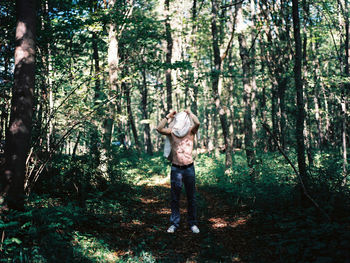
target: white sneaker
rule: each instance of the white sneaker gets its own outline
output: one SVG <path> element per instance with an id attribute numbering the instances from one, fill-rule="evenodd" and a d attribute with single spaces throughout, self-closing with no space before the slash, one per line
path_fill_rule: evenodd
<path id="1" fill-rule="evenodd" d="M 196 234 L 200 233 L 200 232 L 199 228 L 195 225 L 191 226 L 191 231 Z"/>
<path id="2" fill-rule="evenodd" d="M 167 233 L 174 233 L 176 229 L 177 228 L 173 225 L 172 225 L 168 228 Z"/>

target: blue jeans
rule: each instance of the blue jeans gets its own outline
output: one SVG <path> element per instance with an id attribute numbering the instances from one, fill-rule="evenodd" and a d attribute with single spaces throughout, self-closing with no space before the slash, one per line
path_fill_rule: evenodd
<path id="1" fill-rule="evenodd" d="M 177 228 L 179 227 L 180 219 L 179 203 L 181 190 L 182 190 L 182 185 L 183 183 L 186 191 L 188 207 L 187 206 L 188 218 L 188 223 L 190 227 L 196 224 L 196 209 L 195 186 L 195 172 L 194 165 L 184 169 L 172 166 L 171 169 L 171 213 L 170 220 L 171 224 Z"/>

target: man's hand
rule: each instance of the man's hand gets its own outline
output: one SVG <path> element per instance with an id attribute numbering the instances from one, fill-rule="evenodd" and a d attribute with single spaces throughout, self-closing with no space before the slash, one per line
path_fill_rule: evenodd
<path id="1" fill-rule="evenodd" d="M 166 117 L 169 118 L 174 118 L 174 117 L 176 113 L 176 111 L 173 111 L 169 113 L 169 115 L 168 113 Z"/>
<path id="2" fill-rule="evenodd" d="M 191 112 L 190 108 L 186 109 L 183 111 L 186 112 L 190 118 L 191 119 L 193 120 L 194 125 L 191 130 L 191 131 L 193 134 L 197 133 L 200 123 L 196 115 L 195 115 Z"/>
<path id="3" fill-rule="evenodd" d="M 166 118 L 163 118 L 158 125 L 158 127 L 156 129 L 158 132 L 164 135 L 170 135 L 171 133 L 171 129 L 169 128 L 165 128 L 165 126 L 167 122 L 168 119 L 172 119 L 176 113 L 176 111 L 172 111 L 166 115 Z"/>

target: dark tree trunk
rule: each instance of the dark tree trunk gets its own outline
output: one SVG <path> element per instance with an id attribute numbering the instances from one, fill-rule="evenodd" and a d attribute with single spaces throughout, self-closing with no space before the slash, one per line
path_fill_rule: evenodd
<path id="1" fill-rule="evenodd" d="M 92 32 L 92 44 L 93 52 L 94 69 L 95 75 L 94 73 L 95 82 L 94 93 L 94 97 L 95 103 L 100 97 L 101 88 L 100 79 L 100 75 L 99 56 L 97 41 L 98 39 L 96 32 Z"/>
<path id="2" fill-rule="evenodd" d="M 100 98 L 101 89 L 100 85 L 100 75 L 99 56 L 97 40 L 98 40 L 97 34 L 94 32 L 92 32 L 92 39 L 93 59 L 93 63 L 92 67 L 94 68 L 94 75 L 93 75 L 95 80 L 94 93 L 94 105 L 96 106 L 98 105 L 98 101 Z M 98 144 L 99 140 L 98 127 L 98 122 L 94 119 L 91 124 L 90 145 L 90 152 L 92 159 L 91 158 L 92 164 L 91 162 L 93 170 L 94 169 L 99 166 L 100 160 L 100 154 Z"/>
<path id="3" fill-rule="evenodd" d="M 278 141 L 280 140 L 279 138 L 280 136 L 278 126 L 277 110 L 278 106 L 277 99 L 277 82 L 273 82 L 272 84 L 272 88 L 271 105 L 271 112 L 272 126 L 272 130 Z M 271 144 L 271 150 L 275 151 L 277 148 L 277 144 L 276 146 L 274 141 L 272 146 Z"/>
<path id="4" fill-rule="evenodd" d="M 166 63 L 167 67 L 166 70 L 166 77 L 167 103 L 167 111 L 169 112 L 172 108 L 172 88 L 171 67 L 172 53 L 173 45 L 173 41 L 171 33 L 170 17 L 169 2 L 171 0 L 165 0 L 165 5 L 166 19 L 165 23 L 166 35 L 167 46 L 166 57 Z"/>
<path id="5" fill-rule="evenodd" d="M 240 55 L 242 63 L 243 81 L 244 91 L 243 97 L 245 110 L 244 115 L 244 121 L 245 147 L 247 159 L 248 166 L 250 169 L 250 175 L 254 176 L 254 166 L 256 162 L 255 157 L 254 140 L 253 127 L 253 123 L 252 114 L 253 116 L 252 108 L 253 78 L 254 73 L 252 70 L 252 66 L 253 61 L 252 56 L 249 52 L 250 50 L 246 41 L 246 39 L 241 30 L 238 34 L 239 47 Z M 239 26 L 243 23 L 243 15 L 242 4 L 240 4 L 236 7 L 239 8 L 237 17 Z"/>
<path id="6" fill-rule="evenodd" d="M 347 114 L 348 100 L 348 96 L 350 87 L 350 83 L 348 82 L 343 85 L 341 106 L 342 110 L 342 143 L 343 165 L 343 177 L 344 175 L 343 185 L 345 185 L 347 180 L 348 174 L 347 168 L 348 164 L 347 151 L 347 141 L 346 139 L 348 135 L 347 132 L 347 126 L 348 128 L 347 120 L 348 112 Z M 345 59 L 344 57 L 345 63 L 345 77 L 350 77 L 349 59 L 350 53 L 349 39 L 350 35 L 349 21 L 348 0 L 344 0 L 344 12 L 343 10 L 345 33 L 345 41 L 344 45 L 345 51 Z"/>
<path id="7" fill-rule="evenodd" d="M 192 71 L 193 77 L 193 85 L 192 83 L 193 91 L 193 101 L 191 107 L 192 112 L 196 115 L 198 116 L 198 106 L 197 102 L 198 96 L 198 86 L 197 82 L 198 78 L 198 52 L 194 52 L 194 67 Z M 196 47 L 196 37 L 195 35 L 197 31 L 197 0 L 193 0 L 192 11 L 192 37 L 192 47 Z"/>
<path id="8" fill-rule="evenodd" d="M 278 82 L 278 88 L 279 108 L 279 114 L 278 114 L 280 118 L 279 124 L 280 144 L 283 150 L 285 149 L 285 142 L 286 122 L 286 118 L 287 118 L 285 110 L 285 93 L 287 86 L 287 78 L 281 78 Z"/>
<path id="9" fill-rule="evenodd" d="M 232 164 L 232 149 L 231 144 L 229 138 L 229 133 L 227 121 L 227 114 L 226 110 L 222 105 L 222 104 L 219 92 L 219 86 L 220 76 L 222 68 L 222 61 L 220 53 L 218 34 L 217 22 L 218 12 L 218 4 L 216 0 L 212 0 L 212 19 L 211 23 L 212 43 L 214 59 L 214 68 L 212 71 L 212 89 L 214 101 L 216 108 L 216 112 L 219 116 L 220 121 L 223 134 L 225 151 L 226 155 L 226 159 L 225 163 L 226 167 L 230 167 Z"/>
<path id="10" fill-rule="evenodd" d="M 296 131 L 297 149 L 298 163 L 299 173 L 306 187 L 308 184 L 306 167 L 305 156 L 305 152 L 304 137 L 303 133 L 304 129 L 304 122 L 305 114 L 304 109 L 303 90 L 302 75 L 301 71 L 302 63 L 302 46 L 300 32 L 300 24 L 299 13 L 298 0 L 292 0 L 292 7 L 293 23 L 295 47 L 295 54 L 294 61 L 295 59 L 294 70 L 294 74 L 295 84 L 297 99 L 297 110 Z"/>
<path id="11" fill-rule="evenodd" d="M 247 162 L 252 175 L 255 162 L 255 154 L 253 142 L 252 116 L 251 93 L 252 89 L 251 88 L 251 84 L 249 79 L 251 70 L 250 60 L 248 52 L 247 44 L 243 34 L 238 34 L 240 49 L 240 54 L 242 62 L 243 80 L 244 92 L 243 97 L 245 110 L 244 115 L 245 145 L 246 154 L 247 158 Z"/>
<path id="12" fill-rule="evenodd" d="M 36 0 L 16 0 L 17 18 L 15 60 L 14 83 L 12 94 L 11 110 L 9 127 L 6 133 L 5 158 L 5 168 L 1 173 L 1 184 L 0 200 L 2 200 L 1 208 L 23 209 L 24 203 L 24 187 L 25 165 L 30 143 L 32 125 L 33 105 L 33 96 L 35 84 L 35 34 L 36 12 Z"/>
<path id="13" fill-rule="evenodd" d="M 148 120 L 148 109 L 147 105 L 148 101 L 148 93 L 147 86 L 146 73 L 146 69 L 142 69 L 143 84 L 142 87 L 142 109 L 141 107 L 143 119 Z M 148 122 L 146 122 L 144 128 L 144 139 L 145 143 L 146 151 L 148 154 L 152 154 L 153 152 L 152 142 L 151 141 L 150 126 Z"/>
<path id="14" fill-rule="evenodd" d="M 125 82 L 123 82 L 122 85 L 122 87 L 124 91 L 126 99 L 127 107 L 127 111 L 129 124 L 131 127 L 135 143 L 136 149 L 139 150 L 140 150 L 140 145 L 139 141 L 136 127 L 134 119 L 132 112 L 131 103 L 130 91 L 130 87 L 127 86 Z"/>

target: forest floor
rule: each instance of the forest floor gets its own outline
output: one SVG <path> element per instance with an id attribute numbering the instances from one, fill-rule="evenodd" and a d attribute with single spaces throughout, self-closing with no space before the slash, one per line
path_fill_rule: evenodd
<path id="1" fill-rule="evenodd" d="M 120 160 L 116 169 L 118 178 L 112 180 L 102 188 L 89 189 L 83 199 L 72 187 L 80 184 L 67 180 L 65 176 L 78 180 L 74 175 L 75 169 L 60 169 L 61 175 L 55 177 L 58 181 L 50 180 L 52 186 L 46 185 L 48 191 L 34 194 L 27 200 L 26 209 L 23 213 L 13 212 L 3 222 L 0 217 L 0 262 L 124 262 L 141 263 L 167 262 L 171 263 L 184 262 L 235 262 L 250 263 L 279 262 L 283 263 L 306 262 L 328 263 L 337 262 L 350 262 L 350 226 L 349 199 L 347 195 L 332 194 L 332 203 L 328 201 L 330 194 L 324 196 L 328 198 L 323 205 L 327 210 L 333 221 L 328 221 L 312 206 L 307 207 L 297 204 L 293 195 L 295 188 L 292 180 L 286 181 L 284 176 L 288 173 L 288 166 L 275 167 L 282 162 L 275 158 L 265 159 L 266 166 L 259 178 L 253 182 L 245 174 L 244 165 L 240 166 L 239 155 L 235 158 L 236 165 L 232 175 L 228 175 L 223 172 L 220 160 L 202 155 L 196 162 L 198 223 L 200 234 L 192 234 L 186 222 L 186 210 L 187 204 L 185 192 L 181 195 L 181 223 L 179 229 L 173 234 L 168 233 L 170 210 L 170 200 L 169 167 L 160 155 L 146 159 L 130 156 Z"/>
<path id="2" fill-rule="evenodd" d="M 152 183 L 145 183 L 138 186 L 138 196 L 134 199 L 130 199 L 124 215 L 120 219 L 120 224 L 105 225 L 100 228 L 93 222 L 80 229 L 85 233 L 92 230 L 92 234 L 109 240 L 112 259 L 141 256 L 144 260 L 147 255 L 157 262 L 249 262 L 250 255 L 255 255 L 254 244 L 262 233 L 258 231 L 258 226 L 250 222 L 251 216 L 250 212 L 243 209 L 239 211 L 231 208 L 227 201 L 218 195 L 218 190 L 199 186 L 197 194 L 199 228 L 201 232 L 194 235 L 187 226 L 186 217 L 186 210 L 187 204 L 184 190 L 180 202 L 182 223 L 179 228 L 173 235 L 166 232 L 169 225 L 170 207 L 169 203 L 170 189 L 169 178 L 162 178 L 153 178 Z"/>

